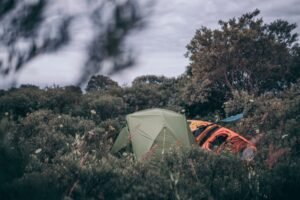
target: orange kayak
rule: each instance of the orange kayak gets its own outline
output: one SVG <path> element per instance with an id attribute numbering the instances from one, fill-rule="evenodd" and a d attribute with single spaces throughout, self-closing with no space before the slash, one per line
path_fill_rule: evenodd
<path id="1" fill-rule="evenodd" d="M 242 136 L 235 132 L 231 130 L 216 124 L 210 122 L 198 120 L 188 120 L 189 126 L 195 138 L 196 143 L 203 149 L 214 152 L 219 153 L 222 151 L 227 151 L 236 154 L 240 154 L 241 158 L 247 160 L 252 160 L 256 152 L 256 148 L 254 144 Z"/>

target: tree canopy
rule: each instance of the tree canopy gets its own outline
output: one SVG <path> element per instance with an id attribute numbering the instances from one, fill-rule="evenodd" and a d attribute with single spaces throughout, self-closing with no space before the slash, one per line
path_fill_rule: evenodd
<path id="1" fill-rule="evenodd" d="M 277 20 L 270 23 L 264 23 L 263 19 L 258 17 L 260 11 L 256 10 L 245 14 L 238 18 L 232 18 L 227 21 L 219 20 L 220 29 L 212 29 L 203 26 L 197 30 L 195 35 L 191 41 L 187 46 L 187 56 L 191 61 L 188 69 L 191 73 L 192 81 L 186 92 L 185 99 L 191 104 L 222 100 L 230 98 L 235 91 L 247 91 L 254 94 L 257 94 L 267 90 L 281 89 L 296 81 L 300 77 L 299 54 L 300 50 L 298 40 L 298 34 L 294 32 L 296 25 L 283 20 Z"/>

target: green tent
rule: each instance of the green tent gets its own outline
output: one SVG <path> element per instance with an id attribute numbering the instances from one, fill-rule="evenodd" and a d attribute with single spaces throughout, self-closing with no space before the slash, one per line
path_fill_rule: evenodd
<path id="1" fill-rule="evenodd" d="M 126 116 L 127 126 L 122 129 L 118 137 L 113 146 L 112 151 L 113 153 L 117 152 L 128 145 L 131 142 L 134 155 L 139 160 L 145 158 L 145 156 L 154 154 L 157 155 L 162 155 L 169 149 L 181 147 L 185 149 L 190 149 L 194 143 L 194 139 L 188 127 L 186 119 L 183 115 L 176 113 L 172 111 L 161 109 L 149 109 L 130 114 Z"/>

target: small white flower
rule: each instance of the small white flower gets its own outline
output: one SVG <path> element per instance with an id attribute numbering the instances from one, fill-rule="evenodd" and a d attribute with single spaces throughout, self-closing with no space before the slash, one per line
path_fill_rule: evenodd
<path id="1" fill-rule="evenodd" d="M 8 116 L 10 114 L 7 112 L 5 112 L 5 116 Z"/>
<path id="2" fill-rule="evenodd" d="M 36 150 L 35 153 L 36 154 L 38 154 L 43 150 L 40 148 Z"/>
<path id="3" fill-rule="evenodd" d="M 110 131 L 114 131 L 116 129 L 111 125 L 109 125 L 109 129 Z"/>
<path id="4" fill-rule="evenodd" d="M 283 139 L 288 136 L 288 134 L 284 134 L 281 138 Z"/>
<path id="5" fill-rule="evenodd" d="M 90 111 L 92 115 L 95 115 L 96 113 L 96 111 L 94 110 L 92 110 Z"/>
<path id="6" fill-rule="evenodd" d="M 60 120 L 61 116 L 61 115 L 59 115 L 58 117 Z"/>
<path id="7" fill-rule="evenodd" d="M 59 127 L 62 128 L 63 128 L 63 124 L 60 124 Z"/>
<path id="8" fill-rule="evenodd" d="M 255 101 L 252 99 L 250 99 L 249 102 L 253 103 Z"/>

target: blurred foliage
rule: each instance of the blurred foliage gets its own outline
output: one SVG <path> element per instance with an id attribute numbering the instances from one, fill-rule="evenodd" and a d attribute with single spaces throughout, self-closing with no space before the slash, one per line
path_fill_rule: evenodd
<path id="1" fill-rule="evenodd" d="M 85 69 L 78 81 L 79 85 L 89 80 L 90 76 L 97 73 L 102 69 L 104 64 L 110 64 L 110 67 L 107 73 L 110 75 L 130 67 L 134 65 L 135 61 L 133 49 L 125 46 L 126 38 L 134 31 L 143 28 L 145 24 L 144 18 L 148 13 L 147 9 L 141 9 L 138 0 L 127 0 L 123 1 L 113 0 L 111 1 L 104 1 L 99 5 L 96 4 L 96 8 L 92 13 L 90 17 L 95 28 L 96 27 L 100 27 L 95 31 L 95 35 L 88 47 L 88 58 L 85 64 Z M 109 21 L 107 24 L 107 19 L 109 16 Z M 149 3 L 147 6 L 151 7 Z"/>
<path id="2" fill-rule="evenodd" d="M 61 16 L 60 20 L 55 23 L 51 22 L 46 17 L 47 10 L 50 5 L 47 1 L 43 0 L 33 1 L 24 1 L 16 0 L 10 1 L 5 0 L 0 2 L 1 11 L 0 12 L 1 29 L 0 34 L 1 48 L 5 52 L 1 54 L 0 63 L 0 74 L 3 75 L 13 74 L 17 72 L 33 59 L 42 54 L 56 51 L 70 42 L 70 36 L 69 31 L 72 19 L 70 16 Z M 48 30 L 45 31 L 46 26 Z"/>
<path id="3" fill-rule="evenodd" d="M 80 2 L 73 2 L 85 4 L 82 8 L 81 12 L 72 11 L 72 8 L 59 9 L 64 3 L 67 8 L 68 3 L 57 1 L 35 0 L 37 1 L 25 0 L 0 0 L 0 48 L 2 52 L 0 55 L 0 77 L 8 76 L 13 77 L 31 61 L 41 55 L 56 52 L 65 47 L 76 39 L 74 36 L 74 24 L 83 19 L 89 21 L 93 34 L 90 34 L 90 39 L 86 47 L 87 59 L 77 83 L 77 85 L 82 85 L 86 83 L 92 74 L 97 73 L 103 69 L 103 64 L 112 63 L 108 73 L 112 74 L 124 69 L 132 66 L 134 62 L 133 53 L 132 49 L 125 45 L 125 40 L 132 31 L 142 28 L 145 24 L 144 19 L 148 12 L 148 5 L 145 9 L 140 7 L 140 2 L 133 0 L 117 1 L 119 0 L 111 0 L 107 1 L 99 0 Z"/>
<path id="4" fill-rule="evenodd" d="M 236 88 L 227 95 L 228 88 L 221 93 L 219 88 L 214 87 L 204 88 L 195 82 L 197 77 L 192 71 L 175 78 L 148 75 L 135 78 L 131 86 L 121 87 L 114 81 L 104 76 L 92 76 L 85 92 L 75 86 L 41 88 L 30 85 L 0 91 L 0 199 L 161 199 L 298 199 L 300 176 L 300 125 L 300 80 L 285 79 L 291 81 L 281 88 L 260 87 L 260 92 L 254 92 L 246 87 Z M 154 107 L 159 107 L 185 113 L 188 118 L 199 117 L 212 120 L 216 117 L 225 117 L 244 112 L 244 117 L 236 122 L 224 125 L 256 143 L 258 153 L 252 161 L 242 161 L 236 156 L 225 152 L 219 155 L 196 148 L 189 152 L 171 151 L 159 160 L 149 157 L 143 162 L 136 162 L 129 148 L 116 155 L 109 153 L 113 143 L 121 129 L 125 124 L 125 116 L 131 112 Z M 279 34 L 275 41 L 289 43 L 288 37 Z M 273 23 L 269 28 L 270 33 L 275 34 L 277 30 Z M 299 61 L 295 58 L 293 66 L 299 66 Z M 185 100 L 189 91 L 191 101 Z M 283 28 L 287 28 L 287 24 L 279 23 Z M 211 97 L 206 91 L 217 96 Z"/>

